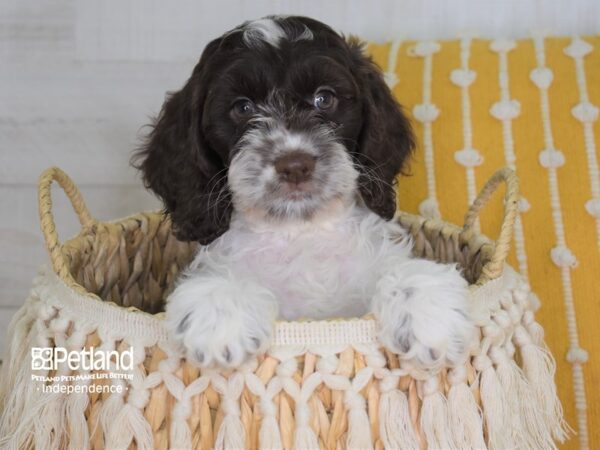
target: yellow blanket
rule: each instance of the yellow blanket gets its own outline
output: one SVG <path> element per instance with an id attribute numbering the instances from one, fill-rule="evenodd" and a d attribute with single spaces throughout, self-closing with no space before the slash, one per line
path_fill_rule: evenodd
<path id="1" fill-rule="evenodd" d="M 412 176 L 401 178 L 399 185 L 399 208 L 427 215 L 441 214 L 444 219 L 461 224 L 469 202 L 496 169 L 505 165 L 514 166 L 520 178 L 522 199 L 510 264 L 527 277 L 543 303 L 537 317 L 545 328 L 547 341 L 557 360 L 557 382 L 568 422 L 577 433 L 563 448 L 576 449 L 600 444 L 600 283 L 600 174 L 598 168 L 600 133 L 598 110 L 600 103 L 600 36 L 577 38 L 535 38 L 517 41 L 499 40 L 494 41 L 466 38 L 444 42 L 397 42 L 369 45 L 368 50 L 386 74 L 386 80 L 412 119 L 419 144 L 411 169 Z M 502 210 L 501 199 L 499 194 L 482 215 L 481 230 L 490 237 L 497 237 Z"/>

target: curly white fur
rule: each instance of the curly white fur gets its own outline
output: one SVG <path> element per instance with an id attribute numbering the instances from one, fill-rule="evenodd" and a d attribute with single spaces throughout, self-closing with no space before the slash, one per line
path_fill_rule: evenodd
<path id="1" fill-rule="evenodd" d="M 324 215 L 311 221 L 287 225 L 253 222 L 251 217 L 237 214 L 232 221 L 229 231 L 209 246 L 202 248 L 169 299 L 167 314 L 169 327 L 184 346 L 188 357 L 203 365 L 237 366 L 249 356 L 263 349 L 268 341 L 276 316 L 285 319 L 342 317 L 359 316 L 371 311 L 379 319 L 381 342 L 406 360 L 425 368 L 434 368 L 443 363 L 459 364 L 467 352 L 473 329 L 467 306 L 467 284 L 454 265 L 447 265 L 411 258 L 411 242 L 400 225 L 385 221 L 362 206 L 351 204 L 345 207 L 337 205 L 341 213 Z"/>

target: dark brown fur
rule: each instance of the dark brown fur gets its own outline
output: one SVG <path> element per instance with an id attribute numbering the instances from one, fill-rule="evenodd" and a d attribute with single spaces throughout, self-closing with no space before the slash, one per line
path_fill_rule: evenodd
<path id="1" fill-rule="evenodd" d="M 247 46 L 240 35 L 244 25 L 209 43 L 185 86 L 168 97 L 144 144 L 134 157 L 134 163 L 142 172 L 145 185 L 160 197 L 172 218 L 176 235 L 181 240 L 209 243 L 227 230 L 232 210 L 227 184 L 227 168 L 237 144 L 248 126 L 232 120 L 229 113 L 233 99 L 241 95 L 260 102 L 275 88 L 284 93 L 291 108 L 299 111 L 298 118 L 307 117 L 304 97 L 322 84 L 334 84 L 341 94 L 339 107 L 333 115 L 310 113 L 311 119 L 300 124 L 292 120 L 289 126 L 309 128 L 314 120 L 329 124 L 350 153 L 360 172 L 359 183 L 360 194 L 368 207 L 383 218 L 390 219 L 396 208 L 394 181 L 415 146 L 409 122 L 392 96 L 377 66 L 363 54 L 362 46 L 357 40 L 344 38 L 322 23 L 303 17 L 274 17 L 289 37 L 297 36 L 307 27 L 313 32 L 314 40 L 284 41 L 276 48 L 267 44 L 260 46 Z"/>

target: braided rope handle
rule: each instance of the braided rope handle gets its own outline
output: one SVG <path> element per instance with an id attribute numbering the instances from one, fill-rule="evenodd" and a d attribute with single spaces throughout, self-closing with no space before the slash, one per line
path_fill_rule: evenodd
<path id="1" fill-rule="evenodd" d="M 69 176 L 59 168 L 55 167 L 51 167 L 43 172 L 38 181 L 38 194 L 40 225 L 50 257 L 54 272 L 69 286 L 74 286 L 77 284 L 73 278 L 64 257 L 62 246 L 58 235 L 52 210 L 51 185 L 55 181 L 59 184 L 69 199 L 73 208 L 77 215 L 82 228 L 87 228 L 94 224 L 95 222 L 87 208 L 79 190 Z"/>
<path id="2" fill-rule="evenodd" d="M 518 211 L 519 192 L 518 179 L 515 173 L 512 169 L 506 167 L 495 172 L 485 185 L 469 209 L 465 216 L 463 231 L 463 236 L 467 236 L 474 233 L 473 226 L 479 215 L 481 209 L 488 201 L 491 196 L 503 181 L 506 185 L 505 202 L 503 219 L 499 236 L 495 243 L 495 248 L 491 259 L 483 266 L 482 271 L 477 283 L 479 285 L 499 277 L 502 273 L 507 256 L 509 252 L 514 229 L 514 226 Z"/>
<path id="3" fill-rule="evenodd" d="M 71 203 L 83 228 L 89 227 L 96 223 L 87 208 L 79 190 L 68 175 L 57 167 L 51 167 L 43 172 L 39 179 L 38 188 L 39 213 L 41 227 L 54 271 L 67 285 L 76 286 L 77 284 L 73 278 L 66 263 L 58 235 L 52 210 L 51 185 L 55 180 L 61 186 Z M 516 174 L 509 168 L 504 168 L 497 171 L 485 185 L 471 206 L 466 214 L 462 234 L 466 239 L 474 233 L 473 226 L 481 210 L 502 181 L 507 185 L 505 197 L 505 208 L 502 226 L 491 260 L 484 265 L 477 284 L 482 284 L 501 275 L 509 251 L 518 209 L 519 189 Z"/>

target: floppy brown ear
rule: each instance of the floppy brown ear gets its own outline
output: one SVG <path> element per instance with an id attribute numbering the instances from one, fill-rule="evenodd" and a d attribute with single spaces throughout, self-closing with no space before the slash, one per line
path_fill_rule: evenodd
<path id="1" fill-rule="evenodd" d="M 394 186 L 397 175 L 401 173 L 414 149 L 415 143 L 410 123 L 384 81 L 382 73 L 372 60 L 364 55 L 362 45 L 356 40 L 351 39 L 349 43 L 357 69 L 357 75 L 363 98 L 363 125 L 358 142 L 359 147 L 355 154 L 360 168 L 359 189 L 366 206 L 385 219 L 392 219 L 396 209 L 396 191 Z"/>
<path id="2" fill-rule="evenodd" d="M 164 203 L 165 209 L 171 216 L 175 234 L 179 240 L 198 241 L 203 244 L 209 243 L 227 230 L 232 209 L 227 186 L 226 167 L 220 156 L 205 141 L 201 127 L 203 105 L 207 92 L 208 77 L 206 67 L 210 58 L 220 44 L 219 38 L 207 46 L 187 83 L 180 91 L 170 94 L 143 145 L 133 157 L 133 163 L 142 173 L 145 186 L 155 192 Z"/>

